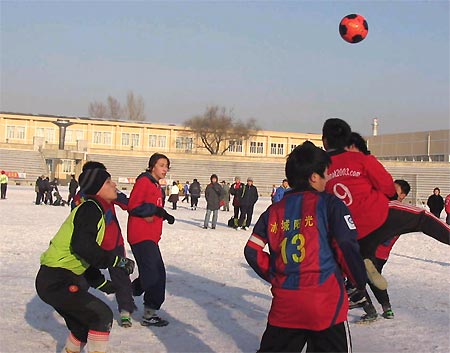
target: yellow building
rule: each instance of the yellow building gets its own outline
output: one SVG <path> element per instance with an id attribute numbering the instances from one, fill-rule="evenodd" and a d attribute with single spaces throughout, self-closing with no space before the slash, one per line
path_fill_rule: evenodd
<path id="1" fill-rule="evenodd" d="M 195 161 L 206 161 L 206 165 L 211 165 L 211 161 L 247 162 L 256 163 L 264 161 L 283 167 L 286 155 L 296 146 L 308 140 L 322 147 L 321 135 L 317 134 L 279 132 L 271 131 L 258 131 L 248 140 L 236 140 L 223 142 L 230 148 L 223 155 L 213 156 L 204 148 L 194 132 L 184 126 L 156 124 L 148 122 L 114 121 L 98 120 L 87 118 L 19 114 L 1 112 L 0 117 L 0 149 L 10 149 L 34 151 L 39 152 L 45 161 L 47 170 L 44 174 L 66 181 L 72 173 L 79 174 L 84 161 L 92 159 L 92 156 L 116 156 L 123 161 L 127 158 L 132 165 L 131 159 L 142 158 L 147 160 L 152 153 L 160 152 L 175 160 L 193 161 L 191 165 L 203 164 Z M 120 170 L 121 177 L 136 177 L 136 171 L 132 167 L 128 175 Z M 280 169 L 279 177 L 272 181 L 278 184 L 285 171 Z M 204 170 L 200 172 L 214 173 L 213 167 L 210 172 Z M 146 166 L 142 165 L 141 170 Z"/>

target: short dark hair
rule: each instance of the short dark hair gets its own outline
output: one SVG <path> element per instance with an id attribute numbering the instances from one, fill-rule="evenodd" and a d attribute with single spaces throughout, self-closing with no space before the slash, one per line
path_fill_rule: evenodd
<path id="1" fill-rule="evenodd" d="M 149 159 L 147 171 L 151 172 L 154 167 L 160 158 L 161 159 L 166 159 L 168 163 L 168 168 L 170 168 L 170 161 L 168 157 L 163 154 L 159 153 L 154 153 Z"/>
<path id="2" fill-rule="evenodd" d="M 350 137 L 351 133 L 351 129 L 348 123 L 341 119 L 337 118 L 331 118 L 326 120 L 323 126 L 322 131 L 323 138 L 327 139 L 326 140 L 327 148 L 345 148 L 348 144 Z"/>
<path id="3" fill-rule="evenodd" d="M 288 155 L 285 168 L 286 176 L 289 184 L 293 189 L 302 190 L 309 188 L 310 184 L 309 179 L 312 174 L 316 173 L 323 177 L 326 169 L 331 163 L 331 158 L 324 150 L 315 146 L 311 141 L 307 141 L 298 146 Z"/>
<path id="4" fill-rule="evenodd" d="M 351 132 L 347 147 L 351 147 L 353 145 L 362 153 L 366 155 L 370 155 L 372 153 L 368 150 L 366 141 L 359 133 L 353 132 Z"/>
<path id="5" fill-rule="evenodd" d="M 406 180 L 400 179 L 398 179 L 394 181 L 394 183 L 399 185 L 402 192 L 403 193 L 406 195 L 408 195 L 411 189 L 410 185 Z"/>

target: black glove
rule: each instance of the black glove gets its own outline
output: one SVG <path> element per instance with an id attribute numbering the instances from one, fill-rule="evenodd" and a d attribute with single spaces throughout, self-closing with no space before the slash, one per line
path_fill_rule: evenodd
<path id="1" fill-rule="evenodd" d="M 167 220 L 169 224 L 173 224 L 175 220 L 175 218 L 167 212 L 164 208 L 160 207 L 157 207 L 155 214 L 157 216 L 163 218 L 163 220 Z"/>
<path id="2" fill-rule="evenodd" d="M 101 285 L 97 287 L 97 289 L 107 294 L 111 294 L 116 292 L 116 289 L 113 284 L 112 281 L 109 280 L 105 280 Z"/>
<path id="3" fill-rule="evenodd" d="M 128 258 L 121 257 L 117 256 L 114 265 L 114 267 L 117 267 L 122 269 L 129 275 L 131 275 L 133 273 L 135 265 L 134 261 Z"/>
<path id="4" fill-rule="evenodd" d="M 171 215 L 166 212 L 166 216 L 165 218 L 169 224 L 173 224 L 175 221 L 175 220 L 174 216 Z"/>

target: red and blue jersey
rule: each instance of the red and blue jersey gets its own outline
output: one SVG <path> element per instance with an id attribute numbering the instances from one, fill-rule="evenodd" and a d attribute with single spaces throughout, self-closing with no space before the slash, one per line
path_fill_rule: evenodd
<path id="1" fill-rule="evenodd" d="M 343 282 L 342 272 L 359 288 L 364 288 L 367 279 L 363 261 L 359 253 L 356 228 L 347 207 L 334 195 L 312 191 L 288 192 L 281 201 L 272 205 L 261 215 L 245 248 L 246 260 L 259 276 L 271 283 L 273 298 L 268 320 L 271 325 L 281 327 L 323 330 L 347 319 L 348 301 Z M 263 250 L 268 245 L 268 252 Z"/>

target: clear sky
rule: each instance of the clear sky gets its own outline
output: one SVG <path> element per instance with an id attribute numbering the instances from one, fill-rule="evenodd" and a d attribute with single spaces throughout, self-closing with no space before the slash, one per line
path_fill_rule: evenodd
<path id="1" fill-rule="evenodd" d="M 1 111 L 72 116 L 87 116 L 89 102 L 105 101 L 109 94 L 123 103 L 129 90 L 143 97 L 147 121 L 180 124 L 189 118 L 204 112 L 207 106 L 217 105 L 232 109 L 237 119 L 256 118 L 261 128 L 270 130 L 319 133 L 324 120 L 329 117 L 339 117 L 347 120 L 355 131 L 370 135 L 372 118 L 379 117 L 379 134 L 386 133 L 449 129 L 449 1 L 364 1 L 176 1 L 142 2 L 120 1 L 31 2 L 1 1 Z M 357 44 L 346 43 L 339 37 L 338 26 L 341 18 L 350 13 L 360 13 L 368 20 L 369 34 L 365 40 Z"/>

